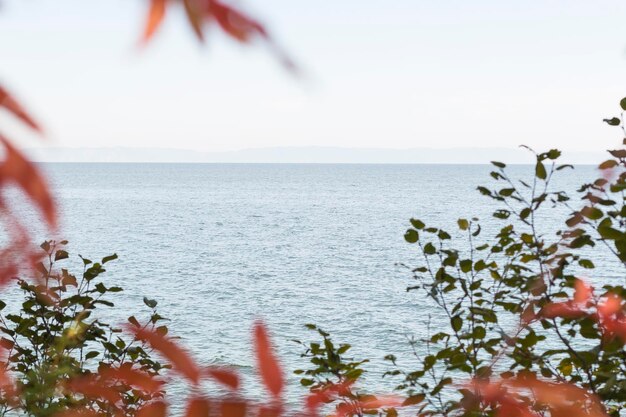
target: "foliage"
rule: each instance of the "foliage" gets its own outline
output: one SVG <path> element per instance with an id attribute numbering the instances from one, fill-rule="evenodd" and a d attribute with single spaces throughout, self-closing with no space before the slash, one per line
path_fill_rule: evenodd
<path id="1" fill-rule="evenodd" d="M 532 180 L 528 181 L 511 179 L 504 162 L 492 162 L 494 187 L 478 186 L 478 192 L 498 204 L 493 216 L 504 223 L 493 235 L 485 238 L 478 219 L 458 219 L 458 232 L 450 233 L 441 228 L 431 226 L 419 219 L 411 219 L 411 226 L 405 234 L 406 241 L 416 246 L 423 260 L 411 270 L 417 283 L 407 289 L 424 291 L 445 316 L 449 324 L 445 330 L 430 334 L 424 341 L 427 353 L 418 357 L 419 367 L 412 371 L 397 368 L 389 374 L 404 376 L 399 388 L 424 398 L 422 414 L 455 414 L 488 415 L 492 409 L 487 402 L 477 401 L 479 391 L 452 383 L 462 378 L 479 381 L 523 379 L 538 380 L 542 378 L 578 386 L 602 400 L 606 410 L 616 415 L 626 406 L 626 358 L 620 324 L 626 290 L 623 285 L 602 285 L 600 294 L 596 296 L 576 278 L 595 269 L 595 262 L 588 256 L 599 251 L 598 244 L 612 252 L 619 266 L 626 266 L 626 204 L 623 193 L 626 188 L 626 149 L 609 151 L 612 158 L 600 164 L 601 178 L 582 186 L 577 190 L 584 205 L 578 209 L 566 192 L 553 189 L 551 179 L 572 166 L 557 164 L 561 152 L 553 150 L 536 154 Z M 570 211 L 560 230 L 548 231 L 541 221 L 560 209 Z M 612 313 L 618 315 L 610 321 L 598 319 L 597 306 L 605 304 L 612 299 Z M 624 126 L 621 118 L 605 119 L 609 125 Z M 596 310 L 584 315 L 578 302 Z M 452 236 L 457 233 L 465 236 L 460 245 Z M 607 331 L 607 323 L 613 323 L 611 332 Z M 624 110 L 626 100 L 620 103 Z"/>
<path id="2" fill-rule="evenodd" d="M 18 279 L 16 283 L 25 297 L 18 312 L 5 311 L 6 303 L 0 301 L 0 330 L 5 336 L 0 341 L 5 351 L 6 365 L 3 370 L 14 377 L 19 398 L 4 397 L 2 404 L 4 413 L 18 409 L 21 415 L 49 415 L 79 405 L 92 409 L 102 408 L 99 398 L 90 398 L 84 387 L 105 382 L 99 379 L 104 375 L 111 376 L 113 372 L 129 372 L 149 378 L 158 376 L 164 367 L 137 338 L 123 337 L 122 329 L 106 322 L 104 314 L 97 311 L 98 307 L 114 307 L 108 296 L 123 291 L 119 286 L 108 286 L 100 279 L 107 263 L 117 259 L 116 255 L 107 256 L 98 263 L 81 257 L 84 268 L 79 278 L 67 269 L 57 265 L 70 257 L 65 248 L 66 242 L 45 241 L 41 246 L 45 254 L 45 262 L 39 262 L 34 280 Z M 151 386 L 151 390 L 138 389 L 113 377 L 105 383 L 114 388 L 120 400 L 106 406 L 109 411 L 122 411 L 129 416 L 147 402 L 164 395 L 159 386 Z M 165 319 L 158 314 L 155 301 L 146 299 L 145 303 L 152 309 L 144 324 L 132 315 L 128 320 L 133 326 L 166 334 L 169 329 L 160 323 Z"/>
<path id="3" fill-rule="evenodd" d="M 297 340 L 295 341 L 303 346 L 305 350 L 300 356 L 309 360 L 313 367 L 309 369 L 299 369 L 294 371 L 295 374 L 303 376 L 300 381 L 301 385 L 308 388 L 314 394 L 336 387 L 341 387 L 337 392 L 334 405 L 337 411 L 348 410 L 350 415 L 362 416 L 366 414 L 377 414 L 386 411 L 375 408 L 364 408 L 364 405 L 372 405 L 375 397 L 359 391 L 356 386 L 364 372 L 362 365 L 368 362 L 368 359 L 357 361 L 344 355 L 350 350 L 351 345 L 345 344 L 335 345 L 330 338 L 330 334 L 313 324 L 306 324 L 307 329 L 314 331 L 323 339 L 319 342 L 311 342 L 307 344 Z M 395 413 L 396 412 L 387 410 L 387 412 Z"/>

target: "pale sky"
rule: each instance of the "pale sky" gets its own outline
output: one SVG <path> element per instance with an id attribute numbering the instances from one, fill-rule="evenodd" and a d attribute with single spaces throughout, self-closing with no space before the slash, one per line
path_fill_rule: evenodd
<path id="1" fill-rule="evenodd" d="M 140 53 L 135 46 L 143 25 L 146 2 L 142 0 L 3 0 L 0 9 L 0 81 L 19 97 L 47 129 L 49 144 L 71 147 L 169 147 L 215 151 L 274 146 L 409 147 L 515 147 L 522 143 L 541 149 L 552 146 L 573 150 L 597 150 L 619 145 L 620 133 L 600 123 L 603 117 L 616 115 L 619 101 L 626 93 L 626 1 L 588 1 L 375 0 L 247 0 L 237 3 L 262 19 L 305 71 L 307 78 L 300 80 L 288 75 L 261 43 L 242 47 L 213 30 L 205 47 L 195 42 L 180 10 L 174 8 L 151 45 Z M 28 146 L 37 143 L 27 131 L 19 128 L 4 114 L 0 116 L 1 129 Z"/>

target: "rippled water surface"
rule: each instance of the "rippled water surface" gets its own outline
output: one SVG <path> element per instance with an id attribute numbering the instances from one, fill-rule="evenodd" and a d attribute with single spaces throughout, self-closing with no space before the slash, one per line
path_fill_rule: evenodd
<path id="1" fill-rule="evenodd" d="M 391 352 L 399 357 L 401 366 L 412 364 L 407 336 L 424 337 L 429 316 L 435 325 L 442 318 L 422 293 L 405 291 L 411 274 L 398 263 L 415 265 L 417 255 L 413 247 L 404 242 L 403 235 L 410 217 L 419 217 L 432 224 L 456 231 L 456 218 L 476 215 L 485 221 L 485 233 L 490 234 L 499 223 L 487 215 L 494 207 L 474 189 L 478 185 L 490 183 L 488 166 L 398 165 L 233 165 L 211 164 L 51 164 L 43 166 L 52 176 L 62 209 L 64 235 L 70 240 L 70 251 L 95 260 L 115 252 L 121 257 L 108 268 L 107 280 L 125 287 L 111 315 L 116 321 L 142 310 L 142 296 L 158 300 L 162 315 L 172 318 L 171 327 L 204 363 L 227 363 L 239 366 L 246 375 L 253 375 L 249 332 L 254 319 L 261 316 L 269 325 L 286 368 L 292 370 L 303 363 L 299 356 L 301 349 L 292 339 L 310 340 L 314 335 L 302 325 L 314 322 L 331 332 L 335 341 L 352 343 L 354 357 L 371 359 L 369 380 L 373 389 L 388 391 L 395 383 L 379 377 L 388 368 L 382 358 Z M 558 185 L 570 191 L 595 175 L 591 167 L 580 167 L 557 180 Z M 513 173 L 528 177 L 532 175 L 533 167 L 513 166 Z M 556 214 L 542 219 L 548 228 L 560 227 Z M 292 376 L 290 396 L 298 395 L 297 379 Z M 252 389 L 259 386 L 250 378 Z"/>

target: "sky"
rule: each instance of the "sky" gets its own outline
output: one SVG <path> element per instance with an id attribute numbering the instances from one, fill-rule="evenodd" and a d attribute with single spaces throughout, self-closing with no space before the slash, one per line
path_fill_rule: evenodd
<path id="1" fill-rule="evenodd" d="M 300 79 L 287 73 L 262 43 L 241 46 L 213 29 L 205 46 L 196 42 L 178 6 L 172 9 L 151 45 L 142 49 L 137 47 L 148 3 L 143 0 L 2 0 L 0 10 L 0 83 L 8 87 L 44 125 L 47 133 L 43 143 L 64 147 L 128 147 L 177 148 L 217 152 L 261 147 L 328 146 L 363 148 L 466 147 L 516 147 L 522 143 L 540 149 L 551 147 L 584 152 L 616 147 L 622 142 L 620 132 L 603 124 L 602 117 L 618 115 L 620 99 L 626 95 L 626 1 L 497 1 L 345 0 L 341 1 L 245 0 L 235 3 L 261 19 L 303 70 Z M 43 142 L 0 113 L 2 131 L 28 148 Z"/>

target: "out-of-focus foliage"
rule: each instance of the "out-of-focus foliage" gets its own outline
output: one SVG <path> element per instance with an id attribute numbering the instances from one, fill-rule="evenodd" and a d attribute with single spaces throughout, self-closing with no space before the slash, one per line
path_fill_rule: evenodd
<path id="1" fill-rule="evenodd" d="M 37 264 L 36 277 L 14 281 L 25 296 L 17 312 L 8 309 L 5 302 L 0 301 L 0 326 L 3 363 L 3 374 L 10 375 L 14 383 L 9 393 L 16 392 L 20 395 L 8 395 L 1 399 L 3 414 L 12 411 L 21 415 L 50 415 L 78 406 L 91 410 L 101 410 L 104 399 L 108 400 L 106 411 L 112 413 L 135 414 L 138 408 L 152 400 L 162 397 L 162 382 L 157 378 L 164 366 L 152 356 L 150 349 L 138 339 L 123 334 L 121 328 L 106 321 L 106 314 L 98 308 L 115 306 L 108 296 L 122 291 L 121 287 L 107 285 L 101 278 L 106 264 L 116 259 L 116 255 L 107 256 L 97 263 L 81 257 L 84 266 L 81 274 L 75 275 L 62 265 L 70 257 L 65 248 L 66 242 L 45 241 L 41 246 L 44 253 L 44 261 Z M 168 330 L 156 309 L 156 301 L 145 300 L 151 311 L 143 322 L 132 316 L 128 318 L 130 325 L 143 330 L 166 334 Z M 135 384 L 138 380 L 152 381 L 145 384 Z M 121 377 L 133 377 L 132 382 Z"/>
<path id="2" fill-rule="evenodd" d="M 266 27 L 257 20 L 236 7 L 219 0 L 149 0 L 150 4 L 146 23 L 142 39 L 142 43 L 147 43 L 155 34 L 165 17 L 169 6 L 176 4 L 183 7 L 189 24 L 199 41 L 204 42 L 206 29 L 211 25 L 215 25 L 231 38 L 241 43 L 248 43 L 256 37 L 266 42 L 285 68 L 291 71 L 297 70 L 295 64 L 270 35 Z"/>
<path id="3" fill-rule="evenodd" d="M 576 277 L 592 275 L 597 259 L 593 255 L 601 247 L 613 254 L 618 267 L 626 267 L 626 149 L 608 151 L 612 158 L 599 165 L 600 178 L 588 184 L 583 184 L 578 191 L 582 206 L 565 192 L 552 187 L 553 176 L 561 175 L 574 167 L 558 164 L 560 151 L 553 149 L 536 155 L 534 169 L 529 179 L 515 179 L 510 176 L 504 163 L 494 161 L 491 175 L 495 185 L 478 187 L 478 191 L 497 205 L 492 215 L 504 223 L 492 236 L 485 236 L 478 219 L 459 219 L 456 231 L 450 232 L 413 218 L 404 239 L 416 247 L 421 257 L 420 263 L 411 268 L 416 283 L 407 288 L 425 293 L 448 319 L 448 328 L 431 330 L 427 338 L 418 342 L 426 347 L 426 354 L 417 355 L 419 366 L 412 371 L 400 366 L 388 374 L 403 376 L 398 388 L 425 399 L 420 413 L 443 415 L 490 415 L 494 409 L 489 401 L 480 401 L 480 390 L 473 386 L 458 386 L 459 379 L 472 379 L 484 385 L 501 378 L 505 381 L 551 381 L 571 384 L 585 390 L 587 397 L 579 397 L 578 414 L 589 411 L 587 399 L 600 398 L 605 410 L 616 416 L 626 405 L 626 360 L 623 298 L 626 292 L 622 281 L 604 284 L 597 295 Z M 568 212 L 560 230 L 546 230 L 544 218 L 553 219 L 557 209 Z M 604 120 L 610 125 L 624 127 L 622 117 Z M 524 399 L 531 408 L 543 409 L 531 396 Z M 626 110 L 626 98 L 619 103 Z"/>

